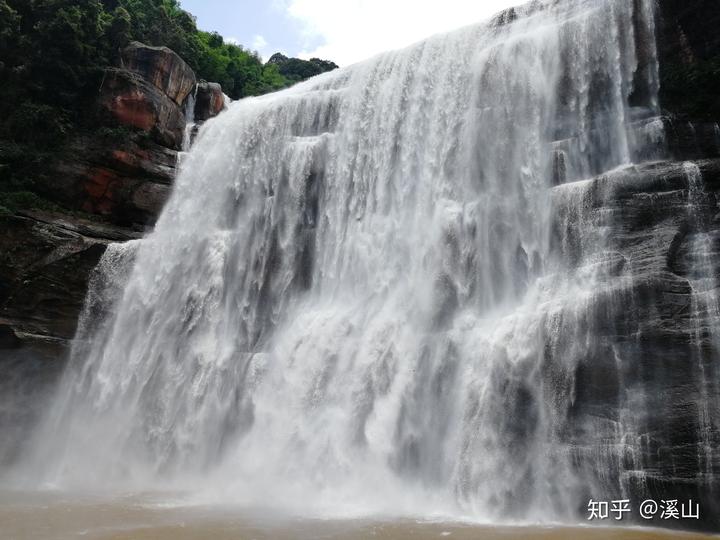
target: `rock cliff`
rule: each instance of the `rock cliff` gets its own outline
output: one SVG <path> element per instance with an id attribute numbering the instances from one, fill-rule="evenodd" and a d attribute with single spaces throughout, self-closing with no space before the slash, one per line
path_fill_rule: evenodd
<path id="1" fill-rule="evenodd" d="M 638 126 L 638 136 L 646 136 L 659 121 L 665 135 L 656 157 L 643 165 L 599 175 L 583 186 L 563 185 L 564 163 L 556 158 L 556 244 L 571 245 L 570 256 L 579 259 L 597 258 L 597 274 L 604 296 L 584 320 L 557 324 L 577 324 L 575 343 L 549 343 L 546 353 L 547 371 L 553 376 L 563 378 L 554 361 L 570 351 L 580 359 L 576 372 L 567 430 L 561 436 L 574 450 L 579 474 L 595 485 L 603 485 L 603 494 L 591 493 L 578 506 L 578 515 L 585 515 L 588 498 L 621 493 L 638 505 L 644 498 L 698 500 L 703 511 L 699 522 L 654 520 L 653 525 L 715 530 L 720 528 L 720 506 L 717 495 L 720 465 L 717 382 L 719 317 L 712 305 L 720 269 L 720 216 L 718 205 L 720 190 L 720 101 L 714 89 L 720 77 L 704 72 L 705 66 L 720 60 L 720 40 L 715 29 L 720 19 L 720 7 L 716 2 L 661 0 L 657 34 L 660 65 L 662 117 Z M 562 211 L 563 201 L 582 196 L 581 214 L 570 216 Z M 617 431 L 637 434 L 626 439 L 621 449 L 612 446 Z M 588 234 L 603 239 L 591 249 L 586 241 Z M 640 524 L 649 523 L 635 516 Z"/>
<path id="2" fill-rule="evenodd" d="M 196 77 L 194 72 L 180 57 L 167 47 L 151 47 L 137 42 L 133 42 L 123 50 L 121 62 L 122 67 L 137 74 L 143 79 L 162 91 L 167 97 L 171 99 L 178 105 L 182 106 L 187 97 L 193 90 L 196 84 Z"/>
<path id="3" fill-rule="evenodd" d="M 200 121 L 208 120 L 221 112 L 226 103 L 220 85 L 203 81 L 198 84 L 194 73 L 177 54 L 165 47 L 150 47 L 134 41 L 122 51 L 120 67 L 107 68 L 93 110 L 88 115 L 97 119 L 95 134 L 78 136 L 67 143 L 62 159 L 50 165 L 52 181 L 41 186 L 42 195 L 68 212 L 28 211 L 0 218 L 6 233 L 0 239 L 0 333 L 0 350 L 31 348 L 49 358 L 61 358 L 69 340 L 74 334 L 90 274 L 108 243 L 140 237 L 145 229 L 152 226 L 169 194 L 185 132 L 188 102 L 197 104 L 190 115 Z"/>

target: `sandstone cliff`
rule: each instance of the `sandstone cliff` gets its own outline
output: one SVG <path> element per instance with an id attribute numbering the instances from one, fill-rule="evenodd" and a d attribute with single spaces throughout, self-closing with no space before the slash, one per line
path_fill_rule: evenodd
<path id="1" fill-rule="evenodd" d="M 195 72 L 176 54 L 166 47 L 150 47 L 133 41 L 122 53 L 120 66 L 107 69 L 93 110 L 87 114 L 97 119 L 96 134 L 78 136 L 69 142 L 61 160 L 50 165 L 52 181 L 42 185 L 43 195 L 68 212 L 23 211 L 11 216 L 0 217 L 5 234 L 0 237 L 0 322 L 0 350 L 31 348 L 51 358 L 62 358 L 63 351 L 74 334 L 90 274 L 108 243 L 141 237 L 145 229 L 152 226 L 169 194 L 186 128 L 187 117 L 205 121 L 219 114 L 226 104 L 220 85 L 196 80 Z"/>

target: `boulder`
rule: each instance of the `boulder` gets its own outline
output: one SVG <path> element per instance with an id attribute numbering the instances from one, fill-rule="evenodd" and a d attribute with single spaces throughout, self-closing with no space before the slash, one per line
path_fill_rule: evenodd
<path id="1" fill-rule="evenodd" d="M 201 81 L 198 85 L 197 89 L 194 116 L 196 122 L 202 122 L 218 115 L 225 108 L 225 98 L 220 84 Z"/>
<path id="2" fill-rule="evenodd" d="M 136 73 L 125 69 L 110 68 L 106 70 L 99 97 L 99 105 L 102 111 L 109 115 L 119 124 L 149 133 L 156 142 L 170 148 L 181 149 L 185 125 L 185 116 L 179 105 L 156 87 L 145 80 Z"/>
<path id="3" fill-rule="evenodd" d="M 196 77 L 193 71 L 178 54 L 166 47 L 153 47 L 137 42 L 132 42 L 122 51 L 121 60 L 122 67 L 141 75 L 146 81 L 150 82 L 178 105 L 182 105 L 185 100 L 196 84 Z"/>

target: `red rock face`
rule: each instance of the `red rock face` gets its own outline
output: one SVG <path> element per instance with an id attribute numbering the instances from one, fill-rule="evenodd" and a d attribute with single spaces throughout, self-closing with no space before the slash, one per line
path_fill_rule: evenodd
<path id="1" fill-rule="evenodd" d="M 113 99 L 112 108 L 112 112 L 121 123 L 130 126 L 136 127 L 146 131 L 150 131 L 154 127 L 156 120 L 154 112 L 148 101 L 147 96 L 137 91 L 132 91 L 127 94 L 118 96 Z"/>
<path id="2" fill-rule="evenodd" d="M 88 170 L 88 174 L 83 184 L 83 188 L 87 197 L 82 206 L 82 211 L 103 215 L 112 215 L 115 204 L 115 200 L 114 192 L 122 182 L 117 173 L 111 170 L 99 167 Z"/>
<path id="3" fill-rule="evenodd" d="M 81 171 L 79 178 L 84 199 L 80 208 L 84 212 L 106 216 L 116 221 L 120 220 L 120 216 L 124 215 L 127 221 L 150 223 L 160 212 L 169 194 L 170 189 L 168 185 L 126 176 L 116 170 L 103 167 L 91 167 Z"/>
<path id="4" fill-rule="evenodd" d="M 105 216 L 115 222 L 121 222 L 127 225 L 133 223 L 141 225 L 152 223 L 159 214 L 170 192 L 170 187 L 166 184 L 160 184 L 152 181 L 139 179 L 126 176 L 115 170 L 98 167 L 81 170 L 77 178 L 82 191 L 82 203 L 79 209 L 88 213 Z"/>
<path id="5" fill-rule="evenodd" d="M 186 122 L 183 105 L 196 84 L 195 74 L 179 56 L 166 47 L 150 47 L 134 41 L 122 53 L 122 68 L 107 68 L 97 104 L 111 124 L 125 126 L 149 134 L 152 142 L 133 135 L 132 140 L 109 148 L 102 143 L 89 145 L 97 150 L 87 151 L 75 164 L 67 163 L 63 166 L 64 187 L 59 187 L 59 191 L 74 193 L 67 203 L 89 213 L 98 214 L 118 223 L 140 225 L 153 223 L 168 195 L 176 164 L 176 150 L 181 148 Z M 204 104 L 203 120 L 216 115 L 224 108 L 224 97 L 220 85 L 203 82 L 200 93 Z"/>
<path id="6" fill-rule="evenodd" d="M 107 141 L 87 139 L 77 140 L 67 158 L 56 164 L 57 175 L 43 195 L 72 209 L 103 216 L 110 223 L 141 229 L 153 224 L 170 192 L 170 186 L 174 177 L 177 158 L 177 152 L 136 135 L 129 140 L 108 145 Z"/>
<path id="7" fill-rule="evenodd" d="M 170 148 L 178 149 L 181 147 L 185 123 L 184 113 L 178 105 L 156 87 L 146 81 L 136 73 L 127 70 L 111 68 L 107 70 L 101 89 L 99 101 L 99 106 L 112 116 L 119 124 L 148 132 L 159 143 Z"/>
<path id="8" fill-rule="evenodd" d="M 177 150 L 181 148 L 185 125 L 184 105 L 190 92 L 195 89 L 196 81 L 194 73 L 176 53 L 164 47 L 151 47 L 135 42 L 122 51 L 122 68 L 108 68 L 100 92 L 99 105 L 118 124 L 147 132 L 161 145 Z M 219 84 L 202 81 L 197 86 L 196 103 L 194 112 L 196 121 L 202 122 L 219 114 L 225 108 L 225 97 Z"/>
<path id="9" fill-rule="evenodd" d="M 80 134 L 68 141 L 65 153 L 53 166 L 49 179 L 37 187 L 42 196 L 73 212 L 46 216 L 24 212 L 22 216 L 0 217 L 3 233 L 0 237 L 0 358 L 3 348 L 20 346 L 45 347 L 49 344 L 64 343 L 73 336 L 90 274 L 108 242 L 137 238 L 154 223 L 170 193 L 186 123 L 184 109 L 187 97 L 197 84 L 195 74 L 180 57 L 169 49 L 133 43 L 123 51 L 121 67 L 107 69 L 96 105 L 100 113 L 93 118 L 98 130 L 94 136 Z M 220 85 L 205 83 L 204 119 L 217 115 L 224 107 L 224 99 Z M 131 133 L 101 134 L 100 128 L 113 128 L 126 126 Z M 76 214 L 78 210 L 103 218 L 84 219 Z M 63 353 L 52 350 L 52 358 L 61 358 Z"/>
<path id="10" fill-rule="evenodd" d="M 138 149 L 136 153 L 134 154 L 124 150 L 114 149 L 111 154 L 113 160 L 119 164 L 125 165 L 130 168 L 135 168 L 141 159 L 148 159 L 148 152 Z"/>
<path id="11" fill-rule="evenodd" d="M 151 47 L 138 42 L 133 42 L 122 51 L 122 67 L 140 74 L 146 80 L 158 88 L 178 105 L 181 105 L 196 85 L 196 77 L 191 68 L 174 52 L 166 47 Z"/>

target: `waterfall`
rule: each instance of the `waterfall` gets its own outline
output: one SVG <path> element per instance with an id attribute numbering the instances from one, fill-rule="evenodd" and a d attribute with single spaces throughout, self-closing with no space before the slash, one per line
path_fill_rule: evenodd
<path id="1" fill-rule="evenodd" d="M 643 437 L 636 411 L 650 408 L 645 395 L 619 384 L 617 419 L 578 415 L 577 379 L 581 359 L 597 355 L 597 365 L 619 374 L 624 346 L 609 339 L 608 306 L 633 306 L 630 262 L 614 248 L 609 228 L 613 216 L 596 211 L 616 183 L 634 172 L 630 164 L 657 156 L 660 147 L 653 0 L 534 1 L 492 19 L 315 78 L 278 93 L 232 103 L 225 113 L 203 125 L 181 168 L 170 199 L 151 235 L 129 247 L 112 247 L 98 269 L 69 365 L 49 416 L 38 431 L 25 476 L 45 485 L 184 489 L 224 501 L 324 511 L 443 513 L 481 518 L 568 519 L 610 485 L 619 497 L 643 479 Z"/>
<path id="2" fill-rule="evenodd" d="M 703 219 L 703 207 L 712 207 L 712 203 L 703 189 L 703 180 L 701 171 L 695 163 L 688 162 L 683 165 L 688 178 L 688 222 L 687 233 L 690 238 L 690 266 L 688 270 L 689 283 L 691 287 L 691 312 L 694 318 L 692 341 L 697 347 L 695 360 L 699 374 L 698 426 L 699 432 L 698 459 L 701 464 L 701 473 L 711 479 L 715 467 L 714 458 L 714 423 L 717 416 L 712 397 L 720 394 L 718 380 L 712 369 L 712 354 L 720 345 L 720 299 L 718 295 L 718 285 L 713 249 L 716 242 Z"/>
<path id="3" fill-rule="evenodd" d="M 198 87 L 196 83 L 191 93 L 187 96 L 185 104 L 185 125 L 181 147 L 182 152 L 185 153 L 189 150 L 192 144 L 196 129 L 195 114 L 196 98 Z"/>

